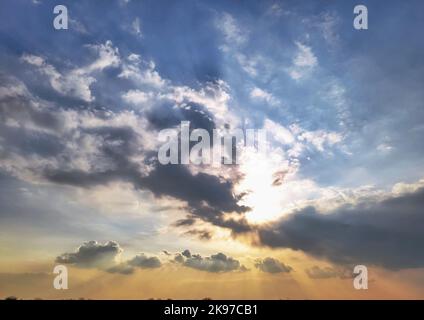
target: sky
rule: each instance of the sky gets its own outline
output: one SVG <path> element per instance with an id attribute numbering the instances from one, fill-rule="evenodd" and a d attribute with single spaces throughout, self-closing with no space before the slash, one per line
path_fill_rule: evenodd
<path id="1" fill-rule="evenodd" d="M 302 1 L 163 1 L 133 0 L 89 1 L 5 0 L 0 3 L 0 297 L 44 298 L 141 299 L 155 298 L 202 299 L 424 299 L 424 170 L 422 137 L 424 133 L 424 41 L 420 32 L 424 27 L 423 1 L 332 0 Z M 182 121 L 190 121 L 191 129 L 226 130 L 240 128 L 266 131 L 267 154 L 242 147 L 239 163 L 230 165 L 163 164 L 158 161 L 159 131 L 179 128 Z M 69 273 L 69 289 L 57 291 L 53 286 L 55 265 L 66 265 Z M 369 282 L 367 291 L 354 289 L 353 267 L 359 265 L 367 266 Z M 55 30 L 53 8 L 60 3 L 68 8 L 68 29 Z M 360 3 L 368 8 L 368 30 L 354 29 L 354 7 Z"/>

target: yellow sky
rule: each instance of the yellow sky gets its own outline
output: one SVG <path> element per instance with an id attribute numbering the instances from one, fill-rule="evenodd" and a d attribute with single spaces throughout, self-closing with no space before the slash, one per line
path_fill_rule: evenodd
<path id="1" fill-rule="evenodd" d="M 284 250 L 272 252 L 273 256 L 291 266 L 294 270 L 289 273 L 268 274 L 255 269 L 253 257 L 236 257 L 251 270 L 244 272 L 213 273 L 191 269 L 177 264 L 165 261 L 162 267 L 154 270 L 138 269 L 131 275 L 113 274 L 95 269 L 87 269 L 68 267 L 69 277 L 69 290 L 57 290 L 53 288 L 53 280 L 55 276 L 52 272 L 55 264 L 51 262 L 17 261 L 0 261 L 0 297 L 13 295 L 23 298 L 63 299 L 84 297 L 94 299 L 147 299 L 151 298 L 192 299 L 201 299 L 207 297 L 214 299 L 407 299 L 424 298 L 424 292 L 420 287 L 420 282 L 424 273 L 424 269 L 406 270 L 395 272 L 369 267 L 369 290 L 355 290 L 351 279 L 332 278 L 328 279 L 311 279 L 304 270 L 314 265 L 331 266 L 327 263 L 315 260 L 297 252 Z"/>

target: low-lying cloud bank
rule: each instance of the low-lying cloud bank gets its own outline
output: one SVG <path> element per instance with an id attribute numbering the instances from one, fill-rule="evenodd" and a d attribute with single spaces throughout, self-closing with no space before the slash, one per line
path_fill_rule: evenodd
<path id="1" fill-rule="evenodd" d="M 155 256 L 147 256 L 143 252 L 126 261 L 120 262 L 119 256 L 124 251 L 117 242 L 109 241 L 103 244 L 96 241 L 89 241 L 84 243 L 73 252 L 62 254 L 55 259 L 56 263 L 67 264 L 82 268 L 96 268 L 111 273 L 116 273 L 128 275 L 134 273 L 136 268 L 145 269 L 155 269 L 163 266 L 162 260 Z M 222 253 L 214 254 L 210 256 L 204 257 L 198 254 L 193 254 L 187 249 L 180 253 L 174 254 L 164 251 L 165 256 L 173 257 L 171 262 L 179 264 L 183 266 L 207 272 L 217 273 L 221 273 L 237 271 L 241 272 L 249 270 L 237 260 Z"/>
<path id="2" fill-rule="evenodd" d="M 198 254 L 193 254 L 188 250 L 184 250 L 181 254 L 177 254 L 174 259 L 174 261 L 187 267 L 199 270 L 204 271 L 215 273 L 229 272 L 234 271 L 247 271 L 247 268 L 243 265 L 241 265 L 239 261 L 222 253 L 218 253 L 210 256 L 211 257 L 203 257 Z"/>
<path id="3" fill-rule="evenodd" d="M 255 267 L 260 270 L 266 273 L 276 274 L 277 273 L 288 273 L 292 271 L 292 267 L 289 266 L 271 257 L 266 257 L 264 260 L 258 259 L 255 264 Z"/>
<path id="4" fill-rule="evenodd" d="M 348 279 L 353 278 L 354 274 L 353 273 L 353 268 L 341 267 L 332 267 L 328 266 L 324 267 L 320 267 L 316 265 L 312 267 L 305 270 L 305 271 L 309 278 L 314 279 L 328 279 L 333 278 Z"/>
<path id="5" fill-rule="evenodd" d="M 127 261 L 119 263 L 117 259 L 123 250 L 117 242 L 109 241 L 103 244 L 99 243 L 96 241 L 89 241 L 82 244 L 75 252 L 62 254 L 56 258 L 56 262 L 59 263 L 68 264 L 83 268 L 97 268 L 111 273 L 132 274 L 135 270 L 135 268 L 148 269 L 160 268 L 162 265 L 161 261 L 156 256 L 149 257 L 142 253 L 135 256 L 131 259 Z"/>
<path id="6" fill-rule="evenodd" d="M 360 264 L 381 266 L 390 269 L 419 268 L 424 266 L 424 252 L 422 248 L 424 244 L 424 187 L 408 193 L 395 194 L 380 200 L 376 199 L 360 202 L 354 205 L 345 205 L 331 212 L 321 213 L 314 207 L 308 207 L 297 211 L 275 223 L 260 227 L 258 233 L 260 245 L 275 248 L 289 248 L 295 250 L 301 250 L 310 255 L 328 260 L 338 264 Z"/>

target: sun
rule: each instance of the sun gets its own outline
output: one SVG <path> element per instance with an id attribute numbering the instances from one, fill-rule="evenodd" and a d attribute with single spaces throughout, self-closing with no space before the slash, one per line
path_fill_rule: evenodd
<path id="1" fill-rule="evenodd" d="M 275 172 L 278 172 L 284 162 L 283 159 L 268 157 L 264 155 L 256 153 L 246 153 L 241 161 L 240 170 L 245 175 L 236 188 L 242 192 L 246 191 L 247 193 L 243 198 L 241 204 L 251 207 L 251 211 L 247 212 L 246 217 L 250 223 L 262 223 L 274 220 L 282 216 L 284 211 L 281 204 L 281 189 L 275 186 Z"/>

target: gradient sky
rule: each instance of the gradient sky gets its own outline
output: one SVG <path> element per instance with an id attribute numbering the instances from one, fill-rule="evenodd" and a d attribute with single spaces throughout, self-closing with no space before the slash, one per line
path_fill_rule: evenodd
<path id="1" fill-rule="evenodd" d="M 0 297 L 12 295 L 28 298 L 202 298 L 315 299 L 424 298 L 424 147 L 424 59 L 424 3 L 420 1 L 335 0 L 309 1 L 83 1 L 7 0 L 0 3 Z M 268 152 L 265 156 L 244 149 L 241 164 L 229 166 L 162 165 L 157 162 L 158 130 L 178 127 L 181 121 L 190 121 L 193 128 L 247 128 L 267 130 Z M 58 291 L 52 287 L 54 265 L 69 265 L 70 290 Z M 353 289 L 352 271 L 355 264 L 368 266 L 370 282 L 366 292 Z M 53 7 L 59 3 L 68 6 L 69 30 L 53 29 Z M 369 30 L 353 29 L 353 7 L 365 3 L 369 12 Z"/>

